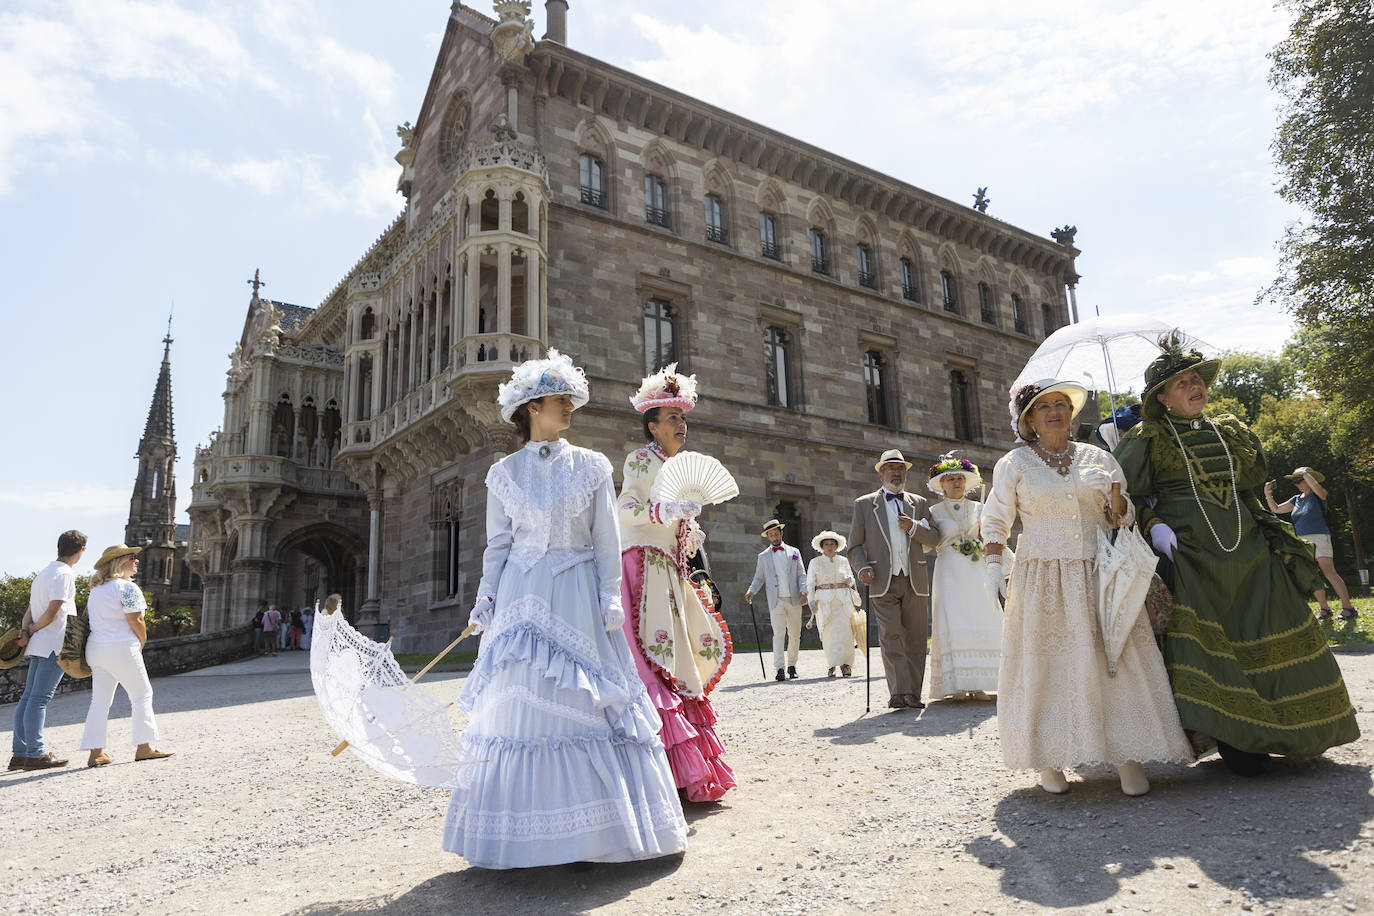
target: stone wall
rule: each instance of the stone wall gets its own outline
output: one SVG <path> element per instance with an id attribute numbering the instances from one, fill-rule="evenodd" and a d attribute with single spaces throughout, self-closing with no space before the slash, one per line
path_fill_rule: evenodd
<path id="1" fill-rule="evenodd" d="M 144 648 L 144 661 L 150 677 L 161 677 L 238 660 L 252 655 L 252 626 L 237 628 L 212 634 L 196 634 L 151 641 Z M 0 670 L 0 703 L 16 703 L 22 694 L 27 674 L 27 661 L 8 669 Z M 58 695 L 91 689 L 91 678 L 74 678 L 64 675 L 58 686 Z"/>

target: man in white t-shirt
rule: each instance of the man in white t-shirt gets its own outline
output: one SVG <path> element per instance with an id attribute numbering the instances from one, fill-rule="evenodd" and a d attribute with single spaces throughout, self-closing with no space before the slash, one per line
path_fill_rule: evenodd
<path id="1" fill-rule="evenodd" d="M 75 575 L 73 567 L 80 559 L 86 546 L 86 535 L 71 529 L 58 537 L 58 558 L 35 576 L 31 587 L 30 602 L 21 627 L 19 641 L 26 649 L 28 668 L 25 688 L 15 711 L 11 760 L 8 770 L 38 770 L 64 766 L 70 761 L 58 758 L 45 748 L 43 736 L 47 708 L 62 677 L 62 671 L 57 662 L 57 655 L 63 644 L 68 616 L 75 613 Z"/>
<path id="2" fill-rule="evenodd" d="M 269 605 L 263 617 L 263 642 L 264 654 L 275 656 L 278 652 L 278 634 L 282 624 L 281 614 L 274 605 Z"/>

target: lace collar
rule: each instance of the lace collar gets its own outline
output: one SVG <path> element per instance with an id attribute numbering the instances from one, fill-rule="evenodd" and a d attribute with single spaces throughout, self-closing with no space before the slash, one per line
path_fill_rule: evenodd
<path id="1" fill-rule="evenodd" d="M 545 459 L 559 455 L 567 449 L 567 441 L 561 438 L 551 441 L 529 441 L 523 446 L 523 450 Z"/>

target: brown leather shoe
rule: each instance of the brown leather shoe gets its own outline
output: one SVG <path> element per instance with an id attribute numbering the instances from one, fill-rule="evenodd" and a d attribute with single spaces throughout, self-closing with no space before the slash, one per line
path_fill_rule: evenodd
<path id="1" fill-rule="evenodd" d="M 925 704 L 920 699 L 918 695 L 906 695 L 906 704 L 908 708 L 925 709 Z"/>
<path id="2" fill-rule="evenodd" d="M 906 707 L 907 705 L 905 698 L 901 695 L 893 695 L 890 699 L 888 705 L 891 708 L 897 709 Z"/>
<path id="3" fill-rule="evenodd" d="M 29 758 L 25 766 L 25 770 L 39 770 L 63 767 L 69 763 L 69 760 L 63 759 L 58 759 L 51 751 L 41 757 L 33 758 Z"/>
<path id="4" fill-rule="evenodd" d="M 102 751 L 100 754 L 90 754 L 87 765 L 89 767 L 97 767 L 112 764 L 114 761 L 112 757 Z"/>
<path id="5" fill-rule="evenodd" d="M 27 769 L 27 763 L 31 758 L 20 756 L 12 756 L 9 762 L 8 771 L 15 771 Z"/>
<path id="6" fill-rule="evenodd" d="M 135 761 L 149 760 L 166 758 L 172 756 L 174 752 L 166 752 L 153 748 L 146 752 L 142 751 L 136 751 Z"/>

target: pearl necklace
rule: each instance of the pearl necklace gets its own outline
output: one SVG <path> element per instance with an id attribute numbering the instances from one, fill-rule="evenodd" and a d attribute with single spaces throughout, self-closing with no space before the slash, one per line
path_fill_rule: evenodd
<path id="1" fill-rule="evenodd" d="M 1039 443 L 1035 443 L 1035 448 L 1044 453 L 1042 459 L 1047 466 L 1053 468 L 1062 478 L 1068 478 L 1070 471 L 1071 460 L 1064 464 L 1057 464 L 1053 462 L 1063 462 L 1073 454 L 1075 449 L 1074 443 L 1070 441 L 1063 452 L 1053 452 Z"/>
<path id="2" fill-rule="evenodd" d="M 1235 543 L 1230 548 L 1223 544 L 1201 502 L 1193 472 L 1189 454 L 1172 422 L 1166 418 L 1164 422 L 1173 434 L 1182 455 L 1194 498 L 1201 514 L 1220 549 L 1227 553 L 1233 553 L 1239 548 L 1243 533 L 1241 508 L 1236 480 L 1235 464 L 1224 437 L 1220 434 L 1211 418 L 1204 415 L 1202 419 L 1206 421 L 1221 443 L 1228 462 L 1228 471 L 1232 488 L 1232 498 L 1236 509 L 1237 531 Z M 1190 427 L 1195 430 L 1202 428 L 1201 424 L 1195 417 L 1190 423 Z"/>

